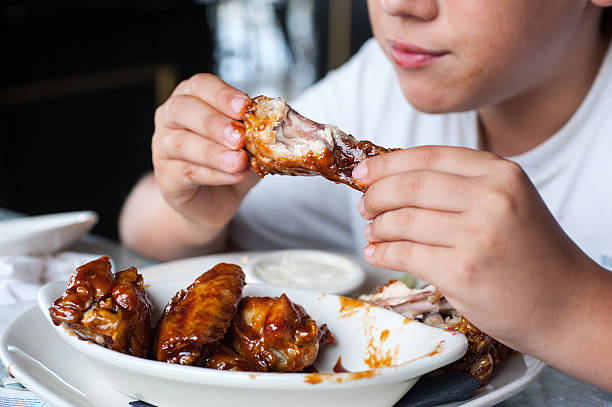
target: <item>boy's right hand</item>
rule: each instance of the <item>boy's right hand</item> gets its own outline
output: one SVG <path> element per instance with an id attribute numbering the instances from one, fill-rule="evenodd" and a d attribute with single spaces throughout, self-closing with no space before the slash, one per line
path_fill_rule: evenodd
<path id="1" fill-rule="evenodd" d="M 244 149 L 244 128 L 241 121 L 249 100 L 248 96 L 225 83 L 219 78 L 210 74 L 198 74 L 179 84 L 166 102 L 157 108 L 155 115 L 155 130 L 152 141 L 152 154 L 155 178 L 166 201 L 178 212 L 199 226 L 209 229 L 221 229 L 231 220 L 244 196 L 259 178 L 247 168 L 247 155 Z"/>

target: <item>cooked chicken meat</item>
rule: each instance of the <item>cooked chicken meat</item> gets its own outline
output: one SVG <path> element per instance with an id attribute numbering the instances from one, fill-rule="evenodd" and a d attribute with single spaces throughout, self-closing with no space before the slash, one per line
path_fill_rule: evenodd
<path id="1" fill-rule="evenodd" d="M 238 354 L 258 366 L 260 371 L 291 372 L 299 372 L 312 365 L 319 351 L 320 343 L 333 343 L 334 339 L 328 331 L 326 325 L 319 327 L 300 305 L 294 303 L 284 294 L 277 298 L 263 297 L 245 297 L 241 302 L 237 313 L 228 333 L 228 340 Z"/>
<path id="2" fill-rule="evenodd" d="M 134 267 L 112 274 L 110 259 L 105 256 L 78 267 L 71 277 L 66 290 L 48 310 L 55 326 L 62 324 L 79 338 L 93 342 L 113 350 L 135 356 L 148 358 L 152 334 L 151 323 L 151 304 L 145 291 L 142 277 Z"/>
<path id="3" fill-rule="evenodd" d="M 244 274 L 241 268 L 235 264 L 220 263 L 200 276 L 187 288 L 179 291 L 171 300 L 166 307 L 157 325 L 153 352 L 156 360 L 172 363 L 201 366 L 206 362 L 206 358 L 215 350 L 219 342 L 224 336 L 236 312 L 244 284 Z"/>
<path id="4" fill-rule="evenodd" d="M 320 124 L 300 115 L 282 99 L 259 96 L 251 100 L 244 117 L 246 145 L 251 167 L 261 178 L 267 174 L 302 175 L 320 175 L 334 182 L 346 184 L 360 191 L 366 190 L 355 183 L 352 177 L 352 171 L 355 166 L 366 158 L 391 151 L 367 141 L 359 141 L 350 135 L 344 133 L 335 126 Z"/>
<path id="5" fill-rule="evenodd" d="M 435 286 L 429 285 L 421 289 L 412 289 L 400 281 L 391 281 L 382 287 L 378 287 L 377 292 L 370 294 L 360 296 L 359 299 L 365 302 L 371 303 L 381 307 L 389 308 L 409 318 L 422 318 L 426 315 L 443 311 L 449 311 L 453 309 L 441 295 Z"/>
<path id="6" fill-rule="evenodd" d="M 401 282 L 393 280 L 382 287 L 378 287 L 376 293 L 360 296 L 359 300 L 392 310 L 410 318 L 415 318 L 425 323 L 436 327 L 458 332 L 465 335 L 468 341 L 468 351 L 461 359 L 443 368 L 444 371 L 458 371 L 466 373 L 483 383 L 490 377 L 495 366 L 499 365 L 504 358 L 513 351 L 481 331 L 462 316 L 458 314 L 432 284 L 421 289 L 411 289 Z"/>

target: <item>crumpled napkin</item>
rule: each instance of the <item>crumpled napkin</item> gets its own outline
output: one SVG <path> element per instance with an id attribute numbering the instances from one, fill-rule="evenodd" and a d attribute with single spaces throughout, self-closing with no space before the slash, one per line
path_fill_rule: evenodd
<path id="1" fill-rule="evenodd" d="M 439 375 L 422 377 L 410 390 L 410 391 L 397 402 L 394 407 L 427 407 L 457 401 L 463 401 L 471 398 L 479 387 L 480 383 L 475 379 L 465 374 L 457 372 L 448 372 Z"/>
<path id="2" fill-rule="evenodd" d="M 100 257 L 100 254 L 70 252 L 66 251 L 51 255 L 38 256 L 16 255 L 0 256 L 0 306 L 8 306 L 27 301 L 35 301 L 39 289 L 45 284 L 52 281 L 66 281 L 77 267 Z"/>

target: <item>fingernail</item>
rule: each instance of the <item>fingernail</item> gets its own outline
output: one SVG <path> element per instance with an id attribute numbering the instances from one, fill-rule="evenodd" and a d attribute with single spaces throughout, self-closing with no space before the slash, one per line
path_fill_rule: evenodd
<path id="1" fill-rule="evenodd" d="M 358 205 L 358 210 L 362 216 L 363 217 L 367 216 L 366 215 L 364 200 L 364 197 L 362 197 Z"/>
<path id="2" fill-rule="evenodd" d="M 357 180 L 361 180 L 366 177 L 367 172 L 367 168 L 365 164 L 364 163 L 360 163 L 353 169 L 352 173 L 352 177 Z"/>
<path id="3" fill-rule="evenodd" d="M 231 147 L 236 147 L 240 144 L 241 138 L 241 132 L 232 125 L 230 125 L 225 128 L 224 132 L 224 136 L 225 138 L 229 143 Z"/>
<path id="4" fill-rule="evenodd" d="M 364 233 L 366 236 L 370 234 L 371 229 L 372 225 L 373 224 L 370 223 L 366 224 L 366 225 L 364 229 Z"/>
<path id="5" fill-rule="evenodd" d="M 226 165 L 233 168 L 236 164 L 237 159 L 236 152 L 232 151 L 227 151 L 222 154 L 222 156 L 223 160 Z"/>
<path id="6" fill-rule="evenodd" d="M 233 112 L 237 114 L 242 114 L 246 105 L 248 101 L 247 97 L 241 96 L 234 96 L 230 102 L 230 106 Z"/>
<path id="7" fill-rule="evenodd" d="M 371 244 L 370 244 L 364 248 L 364 254 L 366 258 L 370 258 L 373 256 L 375 249 L 375 245 Z"/>

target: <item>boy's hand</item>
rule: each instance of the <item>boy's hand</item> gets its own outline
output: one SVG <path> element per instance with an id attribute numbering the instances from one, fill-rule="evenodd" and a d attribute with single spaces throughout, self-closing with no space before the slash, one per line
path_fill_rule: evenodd
<path id="1" fill-rule="evenodd" d="M 152 141 L 154 172 L 157 183 L 167 202 L 178 212 L 201 226 L 211 229 L 221 229 L 233 216 L 246 192 L 257 182 L 257 178 L 247 167 L 247 155 L 244 149 L 244 129 L 241 120 L 249 100 L 248 96 L 226 84 L 219 78 L 209 74 L 198 74 L 180 83 L 167 101 L 155 111 L 155 130 Z"/>
<path id="2" fill-rule="evenodd" d="M 556 326 L 567 326 L 566 311 L 575 300 L 571 290 L 581 271 L 594 265 L 560 228 L 526 175 L 517 164 L 489 153 L 465 148 L 428 146 L 402 150 L 370 158 L 355 168 L 353 175 L 360 185 L 369 187 L 359 205 L 359 210 L 364 218 L 373 221 L 366 226 L 365 235 L 370 244 L 365 248 L 366 261 L 376 266 L 411 273 L 428 282 L 435 284 L 453 305 L 478 327 L 517 350 L 538 354 L 547 344 Z"/>

